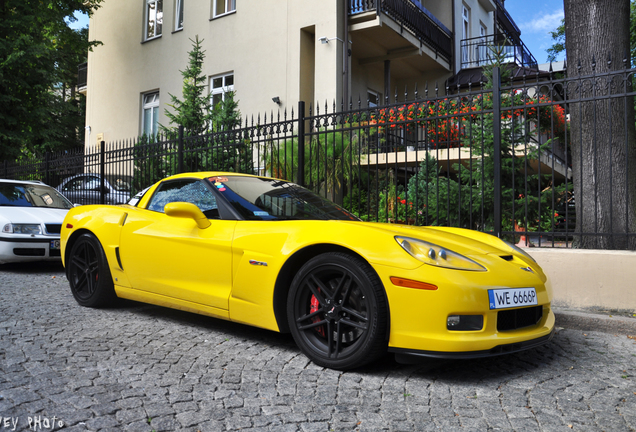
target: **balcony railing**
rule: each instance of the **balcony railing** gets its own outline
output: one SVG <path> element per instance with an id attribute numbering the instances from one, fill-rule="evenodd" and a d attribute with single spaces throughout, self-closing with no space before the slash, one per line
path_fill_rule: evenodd
<path id="1" fill-rule="evenodd" d="M 521 31 L 516 24 L 502 3 L 498 0 L 494 0 L 497 7 L 496 14 L 497 25 L 499 26 L 504 33 L 516 43 L 521 42 L 520 35 Z"/>
<path id="2" fill-rule="evenodd" d="M 78 66 L 78 74 L 77 87 L 81 89 L 82 88 L 87 86 L 87 63 L 83 63 L 79 65 Z"/>
<path id="3" fill-rule="evenodd" d="M 402 26 L 412 32 L 420 41 L 428 46 L 436 52 L 441 57 L 450 62 L 452 57 L 452 33 L 427 10 L 422 5 L 418 0 L 350 0 L 350 15 L 354 15 L 370 11 L 374 11 L 383 13 L 390 17 Z"/>
<path id="4" fill-rule="evenodd" d="M 461 69 L 480 67 L 491 64 L 495 61 L 495 51 L 501 51 L 504 57 L 504 62 L 511 62 L 521 67 L 537 69 L 537 61 L 522 41 L 514 43 L 502 34 L 497 34 L 461 40 L 461 47 L 460 51 L 461 61 Z"/>

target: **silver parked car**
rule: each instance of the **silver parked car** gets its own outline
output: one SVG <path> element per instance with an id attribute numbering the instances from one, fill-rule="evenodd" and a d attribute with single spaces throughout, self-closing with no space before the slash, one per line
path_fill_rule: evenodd
<path id="1" fill-rule="evenodd" d="M 73 204 L 53 188 L 40 182 L 9 180 L 0 179 L 0 264 L 15 262 L 22 262 L 46 260 L 60 260 L 60 233 L 63 220 L 66 214 Z"/>
<path id="2" fill-rule="evenodd" d="M 74 204 L 99 204 L 100 200 L 101 174 L 96 174 L 87 173 L 85 174 L 79 174 L 66 179 L 56 188 Z M 130 194 L 133 177 L 124 175 L 113 175 L 109 174 L 104 176 L 104 204 L 126 204 L 130 199 Z"/>

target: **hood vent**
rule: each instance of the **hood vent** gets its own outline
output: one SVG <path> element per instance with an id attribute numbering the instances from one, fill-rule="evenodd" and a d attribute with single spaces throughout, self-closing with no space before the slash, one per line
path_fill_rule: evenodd
<path id="1" fill-rule="evenodd" d="M 512 255 L 502 255 L 504 256 L 499 256 L 503 259 L 507 261 L 512 261 L 513 257 Z"/>

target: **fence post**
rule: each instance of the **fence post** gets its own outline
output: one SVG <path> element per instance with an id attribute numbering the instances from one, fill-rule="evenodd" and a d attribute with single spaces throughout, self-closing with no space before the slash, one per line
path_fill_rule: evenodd
<path id="1" fill-rule="evenodd" d="M 501 95 L 500 91 L 501 85 L 501 81 L 500 68 L 496 66 L 493 70 L 493 122 L 494 166 L 494 233 L 497 237 L 501 237 L 502 227 L 502 200 L 501 177 L 501 165 L 502 161 L 501 154 Z"/>
<path id="2" fill-rule="evenodd" d="M 100 204 L 105 204 L 105 141 L 102 140 L 100 143 Z"/>
<path id="3" fill-rule="evenodd" d="M 48 185 L 50 185 L 50 175 L 49 171 L 50 167 L 50 151 L 47 151 L 45 154 L 45 183 Z"/>
<path id="4" fill-rule="evenodd" d="M 304 180 L 305 160 L 305 149 L 304 145 L 305 141 L 305 101 L 299 101 L 298 106 L 298 165 L 297 182 L 299 185 L 304 187 L 305 179 Z"/>
<path id="5" fill-rule="evenodd" d="M 184 172 L 184 157 L 183 153 L 184 149 L 183 150 L 184 142 L 184 129 L 183 125 L 179 125 L 178 132 L 178 172 L 179 174 Z"/>

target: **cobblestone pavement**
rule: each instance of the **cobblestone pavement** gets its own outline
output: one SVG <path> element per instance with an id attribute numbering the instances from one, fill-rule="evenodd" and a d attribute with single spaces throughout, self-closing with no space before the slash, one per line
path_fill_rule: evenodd
<path id="1" fill-rule="evenodd" d="M 360 371 L 343 373 L 314 366 L 297 349 L 291 337 L 210 318 L 131 302 L 114 309 L 94 310 L 78 306 L 72 297 L 61 265 L 30 264 L 0 266 L 0 430 L 135 431 L 220 431 L 224 430 L 277 431 L 408 431 L 415 430 L 624 431 L 636 429 L 636 340 L 625 335 L 560 329 L 550 345 L 523 353 L 475 361 L 432 361 L 417 365 L 398 365 L 390 356 Z"/>

